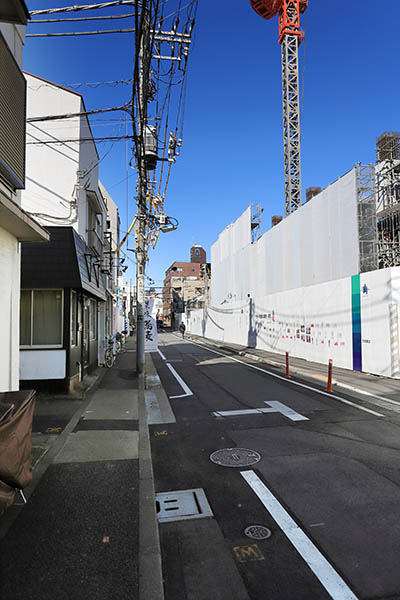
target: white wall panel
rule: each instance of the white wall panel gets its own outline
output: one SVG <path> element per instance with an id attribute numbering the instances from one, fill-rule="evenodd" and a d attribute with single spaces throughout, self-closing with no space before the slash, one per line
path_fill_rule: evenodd
<path id="1" fill-rule="evenodd" d="M 20 380 L 34 380 L 63 379 L 66 375 L 66 351 L 62 349 L 58 350 L 20 350 Z"/>
<path id="2" fill-rule="evenodd" d="M 0 348 L 0 392 L 7 391 L 14 391 L 19 389 L 19 329 L 20 275 L 20 260 L 18 239 L 0 227 L 0 337 L 1 341 Z"/>
<path id="3" fill-rule="evenodd" d="M 343 176 L 263 235 L 256 243 L 251 244 L 251 212 L 249 208 L 234 222 L 221 233 L 211 249 L 212 271 L 212 304 L 219 307 L 223 301 L 245 299 L 249 293 L 252 298 L 261 294 L 265 295 L 342 278 L 358 273 L 359 264 L 356 179 L 355 167 Z"/>

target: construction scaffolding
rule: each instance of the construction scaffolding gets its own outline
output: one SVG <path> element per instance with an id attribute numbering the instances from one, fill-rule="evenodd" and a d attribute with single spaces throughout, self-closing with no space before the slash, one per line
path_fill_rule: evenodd
<path id="1" fill-rule="evenodd" d="M 386 132 L 377 138 L 376 195 L 377 225 L 378 231 L 378 262 L 379 268 L 386 268 L 400 265 L 400 132 Z"/>
<path id="2" fill-rule="evenodd" d="M 261 234 L 261 217 L 263 210 L 260 204 L 252 203 L 251 206 L 251 235 L 252 243 L 254 243 L 260 238 Z"/>
<path id="3" fill-rule="evenodd" d="M 356 178 L 357 196 L 358 218 L 359 258 L 359 273 L 375 270 L 378 268 L 377 243 L 377 224 L 375 193 L 375 170 L 373 165 L 364 165 L 358 164 L 356 167 Z"/>

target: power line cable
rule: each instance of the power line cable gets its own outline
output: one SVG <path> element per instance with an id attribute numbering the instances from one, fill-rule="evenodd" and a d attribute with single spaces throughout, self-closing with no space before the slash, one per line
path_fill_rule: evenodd
<path id="1" fill-rule="evenodd" d="M 65 22 L 89 21 L 98 20 L 120 19 L 132 17 L 134 16 L 134 13 L 127 13 L 129 14 L 115 15 L 110 15 L 90 17 L 76 17 L 72 18 L 52 19 L 37 19 L 29 21 L 29 25 L 34 24 Z"/>
<path id="2" fill-rule="evenodd" d="M 132 5 L 136 6 L 140 3 L 136 0 L 113 0 L 115 1 L 86 5 L 76 5 L 68 7 L 45 9 L 30 11 L 30 17 L 43 14 L 51 14 L 63 12 L 76 12 L 81 10 L 100 9 L 107 8 L 113 6 L 128 5 Z"/>
<path id="3" fill-rule="evenodd" d="M 31 145 L 34 144 L 41 144 L 45 145 L 54 144 L 58 144 L 78 142 L 114 141 L 129 139 L 133 139 L 132 134 L 127 136 L 118 136 L 100 137 L 84 138 L 80 138 L 57 140 L 43 140 L 27 142 L 26 143 Z"/>
<path id="4" fill-rule="evenodd" d="M 27 38 L 52 37 L 79 36 L 92 35 L 115 34 L 130 33 L 135 32 L 135 29 L 122 29 L 118 30 L 105 30 L 97 31 L 75 32 L 51 33 L 26 34 Z"/>
<path id="5" fill-rule="evenodd" d="M 46 121 L 50 121 L 73 118 L 80 116 L 85 116 L 95 114 L 105 113 L 122 110 L 129 112 L 130 103 L 117 107 L 89 111 L 85 111 L 76 113 L 70 113 L 58 115 L 50 115 L 34 117 L 27 118 L 27 123 L 33 122 Z"/>
<path id="6" fill-rule="evenodd" d="M 84 86 L 92 87 L 95 88 L 101 85 L 108 85 L 112 87 L 116 87 L 116 85 L 121 84 L 127 84 L 132 83 L 133 79 L 128 79 L 124 80 L 114 80 L 110 81 L 90 82 L 84 82 L 66 83 L 62 84 L 63 87 L 72 88 L 78 88 Z M 29 86 L 29 88 L 35 91 L 39 90 L 43 87 L 54 87 L 54 84 L 44 83 L 44 82 L 36 86 Z"/>

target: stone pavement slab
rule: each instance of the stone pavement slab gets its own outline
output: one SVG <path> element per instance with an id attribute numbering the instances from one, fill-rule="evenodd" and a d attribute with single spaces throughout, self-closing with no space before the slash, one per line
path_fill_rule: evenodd
<path id="1" fill-rule="evenodd" d="M 122 460 L 138 459 L 138 431 L 78 431 L 69 435 L 63 448 L 56 457 L 54 463 L 61 463 L 86 462 L 97 461 Z"/>
<path id="2" fill-rule="evenodd" d="M 138 420 L 138 397 L 137 390 L 100 389 L 96 393 L 93 399 L 84 411 L 83 418 L 86 420 L 100 420 L 98 419 L 112 420 L 119 419 L 134 420 Z"/>

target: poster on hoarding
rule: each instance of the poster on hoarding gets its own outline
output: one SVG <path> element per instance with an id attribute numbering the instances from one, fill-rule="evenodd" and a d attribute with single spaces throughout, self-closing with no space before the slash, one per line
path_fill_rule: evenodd
<path id="1" fill-rule="evenodd" d="M 144 344 L 145 352 L 156 352 L 158 347 L 157 342 L 157 327 L 155 315 L 153 314 L 154 310 L 154 299 L 147 298 L 145 299 L 144 316 Z"/>

